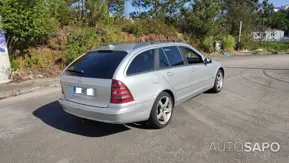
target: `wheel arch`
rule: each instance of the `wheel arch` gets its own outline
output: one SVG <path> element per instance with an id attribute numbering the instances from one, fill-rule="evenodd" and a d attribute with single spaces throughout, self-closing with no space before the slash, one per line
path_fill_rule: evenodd
<path id="1" fill-rule="evenodd" d="M 173 106 L 175 106 L 175 98 L 174 94 L 171 90 L 167 89 L 164 90 L 159 93 L 160 94 L 162 92 L 167 92 L 172 98 L 173 102 Z"/>
<path id="2" fill-rule="evenodd" d="M 221 67 L 218 69 L 222 71 L 223 77 L 225 77 L 225 72 L 223 67 Z"/>

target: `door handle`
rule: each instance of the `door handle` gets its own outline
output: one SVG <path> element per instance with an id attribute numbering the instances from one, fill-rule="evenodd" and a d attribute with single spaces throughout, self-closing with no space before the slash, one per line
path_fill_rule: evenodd
<path id="1" fill-rule="evenodd" d="M 198 69 L 192 68 L 192 70 L 191 68 L 192 72 L 194 72 Z"/>
<path id="2" fill-rule="evenodd" d="M 173 76 L 175 74 L 172 72 L 167 72 L 167 76 Z"/>

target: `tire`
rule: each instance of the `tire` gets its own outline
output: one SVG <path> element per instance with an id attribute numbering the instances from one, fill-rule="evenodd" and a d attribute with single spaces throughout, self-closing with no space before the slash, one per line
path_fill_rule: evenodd
<path id="1" fill-rule="evenodd" d="M 81 123 L 89 123 L 93 120 L 91 120 L 85 118 L 81 118 L 80 116 Z"/>
<path id="2" fill-rule="evenodd" d="M 217 93 L 221 92 L 221 91 L 223 87 L 224 79 L 224 75 L 222 71 L 222 70 L 219 69 L 216 75 L 215 80 L 214 87 L 209 91 L 213 93 Z"/>
<path id="3" fill-rule="evenodd" d="M 163 128 L 168 125 L 171 119 L 173 113 L 174 103 L 170 94 L 166 92 L 161 92 L 156 99 L 153 105 L 148 123 L 149 126 L 156 129 L 160 129 Z M 167 101 L 168 99 L 168 103 Z"/>

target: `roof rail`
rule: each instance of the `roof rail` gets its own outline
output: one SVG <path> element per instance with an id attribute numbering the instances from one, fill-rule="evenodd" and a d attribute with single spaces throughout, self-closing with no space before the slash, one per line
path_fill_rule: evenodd
<path id="1" fill-rule="evenodd" d="M 136 49 L 146 45 L 150 45 L 159 43 L 170 42 L 180 42 L 180 40 L 156 40 L 156 41 L 142 42 L 137 42 L 134 48 L 132 49 Z"/>
<path id="2" fill-rule="evenodd" d="M 142 42 L 140 43 L 136 43 L 136 44 L 133 49 L 135 49 L 139 48 L 143 46 L 153 44 L 150 42 Z"/>
<path id="3" fill-rule="evenodd" d="M 151 41 L 143 42 L 139 40 L 138 42 L 134 42 L 130 41 L 126 42 L 119 42 L 121 43 L 115 42 L 107 44 L 100 45 L 103 46 L 115 46 L 121 44 L 135 44 L 135 45 L 133 49 L 135 49 L 139 48 L 143 46 L 156 44 L 160 43 L 171 42 L 182 42 L 181 40 L 177 39 L 173 40 L 174 39 L 170 40 L 161 40 Z"/>

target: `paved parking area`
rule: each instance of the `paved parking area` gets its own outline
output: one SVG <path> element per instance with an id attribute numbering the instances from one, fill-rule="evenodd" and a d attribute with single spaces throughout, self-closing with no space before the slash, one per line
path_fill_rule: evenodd
<path id="1" fill-rule="evenodd" d="M 224 163 L 229 162 L 256 162 L 285 163 L 289 162 L 289 61 L 289 55 L 272 55 L 268 56 L 240 56 L 215 59 L 222 61 L 225 66 L 226 72 L 224 90 L 219 94 L 204 93 L 179 106 L 175 109 L 172 121 L 166 128 L 159 130 L 150 130 L 139 124 L 115 125 L 93 122 L 83 122 L 78 118 L 62 111 L 57 101 L 61 94 L 60 88 L 51 88 L 6 99 L 0 101 L 0 162 L 19 162 L 23 163 L 42 162 L 58 162 L 62 163 L 71 162 L 179 162 L 197 163 L 214 162 Z M 274 152 L 267 148 L 263 151 L 245 151 L 245 142 L 261 144 L 277 142 L 280 146 L 280 151 Z"/>

